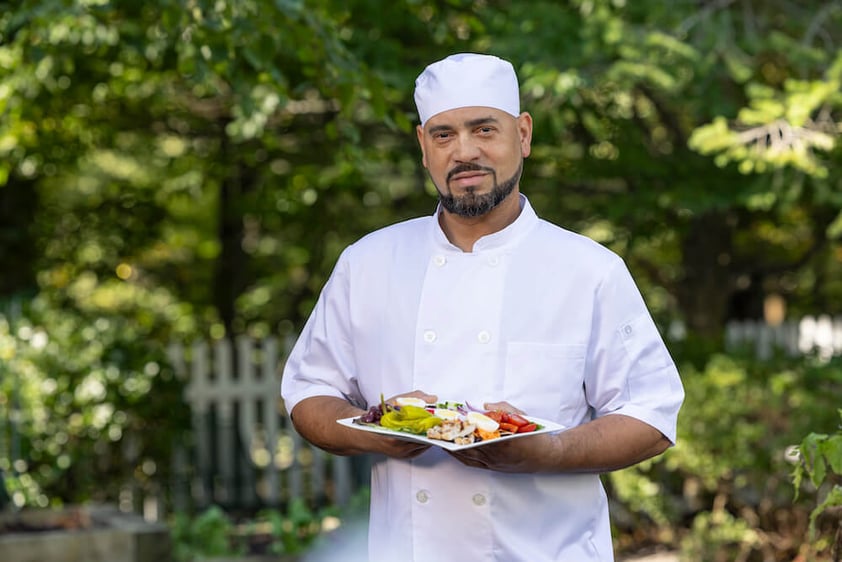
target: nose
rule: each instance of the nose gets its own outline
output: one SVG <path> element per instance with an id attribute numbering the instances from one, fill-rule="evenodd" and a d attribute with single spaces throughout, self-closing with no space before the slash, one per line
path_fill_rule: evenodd
<path id="1" fill-rule="evenodd" d="M 455 145 L 453 155 L 454 159 L 460 162 L 470 162 L 479 159 L 481 152 L 479 144 L 470 134 L 460 134 Z"/>

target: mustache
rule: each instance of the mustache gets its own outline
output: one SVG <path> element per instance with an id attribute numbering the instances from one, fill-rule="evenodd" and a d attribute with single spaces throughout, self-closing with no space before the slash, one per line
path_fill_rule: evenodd
<path id="1" fill-rule="evenodd" d="M 479 164 L 468 163 L 464 163 L 456 166 L 449 171 L 446 177 L 446 181 L 449 182 L 452 178 L 454 176 L 461 173 L 475 171 L 482 171 L 487 172 L 492 174 L 496 174 L 495 170 L 491 168 L 478 165 Z"/>

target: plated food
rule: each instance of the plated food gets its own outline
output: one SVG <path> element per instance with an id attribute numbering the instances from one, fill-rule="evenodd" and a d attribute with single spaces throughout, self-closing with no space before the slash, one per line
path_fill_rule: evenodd
<path id="1" fill-rule="evenodd" d="M 339 423 L 353 428 L 436 445 L 449 450 L 455 450 L 483 445 L 501 440 L 561 430 L 565 427 L 547 420 L 499 411 L 478 410 L 460 402 L 448 401 L 431 404 L 426 404 L 416 398 L 403 397 L 396 399 L 396 405 L 381 403 L 372 407 L 364 414 L 358 417 L 338 420 Z"/>

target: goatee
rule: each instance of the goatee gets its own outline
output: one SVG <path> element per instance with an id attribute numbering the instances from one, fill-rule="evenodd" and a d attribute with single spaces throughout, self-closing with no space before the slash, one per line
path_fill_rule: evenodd
<path id="1" fill-rule="evenodd" d="M 456 197 L 448 189 L 446 194 L 439 191 L 439 199 L 442 207 L 451 213 L 464 217 L 477 217 L 485 215 L 495 208 L 511 194 L 521 178 L 523 164 L 522 160 L 513 176 L 501 183 L 497 183 L 496 171 L 492 169 L 473 164 L 462 164 L 449 172 L 446 180 L 448 184 L 453 175 L 468 171 L 485 171 L 492 174 L 494 181 L 493 189 L 489 193 L 478 194 L 473 191 L 469 191 L 463 195 Z"/>

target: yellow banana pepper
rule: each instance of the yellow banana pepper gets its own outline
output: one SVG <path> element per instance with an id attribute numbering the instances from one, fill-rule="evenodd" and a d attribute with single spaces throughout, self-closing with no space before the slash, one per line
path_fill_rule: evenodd
<path id="1" fill-rule="evenodd" d="M 380 426 L 395 430 L 407 432 L 415 434 L 426 434 L 427 429 L 440 424 L 442 420 L 421 407 L 408 405 L 399 407 L 401 409 L 393 409 L 384 414 L 380 421 Z"/>

